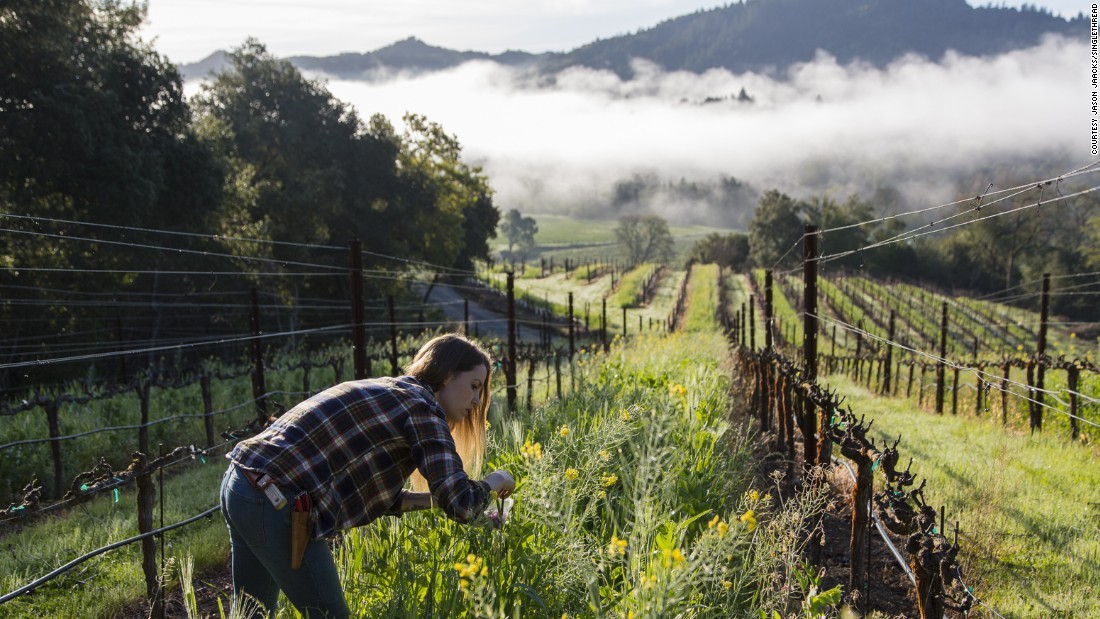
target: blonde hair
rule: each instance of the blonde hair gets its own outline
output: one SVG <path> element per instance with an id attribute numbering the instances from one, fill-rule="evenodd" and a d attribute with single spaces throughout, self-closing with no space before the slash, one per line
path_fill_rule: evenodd
<path id="1" fill-rule="evenodd" d="M 480 365 L 486 368 L 486 378 L 481 387 L 480 405 L 461 422 L 450 425 L 452 436 L 466 472 L 472 477 L 479 477 L 485 454 L 486 444 L 486 424 L 490 398 L 490 381 L 492 373 L 492 356 L 477 343 L 461 335 L 452 333 L 435 337 L 423 345 L 404 371 L 406 375 L 416 378 L 437 394 L 454 375 L 471 370 Z M 413 488 L 418 491 L 427 491 L 427 482 L 417 470 L 412 477 Z"/>

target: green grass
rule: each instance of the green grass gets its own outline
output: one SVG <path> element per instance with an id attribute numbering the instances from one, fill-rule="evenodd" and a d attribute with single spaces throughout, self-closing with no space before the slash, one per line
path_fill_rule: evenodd
<path id="1" fill-rule="evenodd" d="M 911 402 L 876 398 L 844 377 L 830 375 L 825 382 L 839 390 L 853 410 L 875 420 L 871 434 L 879 444 L 902 437 L 899 449 L 904 461 L 913 456 L 913 472 L 929 481 L 925 495 L 932 506 L 946 505 L 947 522 L 960 521 L 961 558 L 965 580 L 984 603 L 1006 617 L 1100 617 L 1100 477 L 1096 449 L 1051 432 L 1035 436 L 1003 430 L 993 417 L 941 416 L 914 409 Z M 984 608 L 977 607 L 973 616 L 992 617 Z"/>
<path id="2" fill-rule="evenodd" d="M 129 490 L 121 491 L 117 503 L 109 492 L 70 510 L 65 517 L 52 517 L 32 522 L 17 532 L 4 535 L 0 540 L 6 551 L 0 554 L 0 589 L 7 594 L 79 556 L 106 545 L 138 534 L 136 519 L 136 501 L 132 485 Z M 144 574 L 141 570 L 141 546 L 138 542 L 90 559 L 71 571 L 45 584 L 33 593 L 3 604 L 3 615 L 10 619 L 34 619 L 42 617 L 113 617 L 134 601 L 145 596 Z M 166 475 L 164 524 L 168 525 L 196 515 L 217 504 L 219 483 L 226 466 L 221 454 L 212 454 L 205 464 L 181 465 L 184 471 L 176 475 Z M 219 513 L 212 517 L 167 533 L 166 552 L 175 565 L 187 558 L 191 558 L 198 573 L 220 567 L 228 558 L 228 532 Z M 158 502 L 154 512 L 154 527 L 160 524 L 158 483 Z M 166 568 L 170 581 L 177 572 Z"/>
<path id="3" fill-rule="evenodd" d="M 609 300 L 609 307 L 620 308 L 624 307 L 631 309 L 638 307 L 641 301 L 645 281 L 658 267 L 650 262 L 638 266 L 628 272 L 622 274 L 616 290 Z"/>
<path id="4" fill-rule="evenodd" d="M 718 268 L 716 264 L 698 265 L 693 265 L 688 282 L 687 303 L 684 316 L 679 328 L 687 332 L 712 331 L 717 328 L 718 286 Z"/>

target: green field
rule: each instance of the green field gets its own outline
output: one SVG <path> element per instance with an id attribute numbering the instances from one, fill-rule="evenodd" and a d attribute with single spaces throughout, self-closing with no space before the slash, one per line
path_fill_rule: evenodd
<path id="1" fill-rule="evenodd" d="M 581 262 L 592 260 L 624 260 L 627 256 L 617 242 L 614 231 L 618 224 L 618 220 L 589 220 L 554 214 L 532 214 L 538 225 L 539 230 L 535 237 L 536 246 L 530 253 L 528 259 L 538 262 L 539 258 L 554 259 L 559 265 L 566 259 Z M 669 228 L 674 240 L 675 263 L 682 262 L 697 241 L 712 233 L 729 234 L 735 230 L 699 226 L 678 226 L 670 222 Z M 507 250 L 507 239 L 499 234 L 491 249 L 497 252 Z"/>

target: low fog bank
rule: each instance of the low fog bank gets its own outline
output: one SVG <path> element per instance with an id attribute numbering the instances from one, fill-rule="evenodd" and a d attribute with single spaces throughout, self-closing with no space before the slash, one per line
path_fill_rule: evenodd
<path id="1" fill-rule="evenodd" d="M 773 187 L 800 199 L 826 195 L 840 201 L 855 193 L 887 212 L 951 201 L 984 189 L 991 182 L 1000 187 L 1063 173 L 1091 160 L 1089 149 L 1088 49 L 1084 42 L 1051 37 L 1036 47 L 985 59 L 948 55 L 939 62 L 907 56 L 883 70 L 858 64 L 842 66 L 825 54 L 791 69 L 783 81 L 757 74 L 667 72 L 638 61 L 636 78 L 626 81 L 605 70 L 571 69 L 550 78 L 485 62 L 469 63 L 447 72 L 411 77 L 394 76 L 383 82 L 329 81 L 334 96 L 355 106 L 363 117 L 381 112 L 398 125 L 405 112 L 422 113 L 458 137 L 469 160 L 485 169 L 496 192 L 496 204 L 503 210 L 612 218 L 628 213 L 653 212 L 677 223 L 744 228 L 760 193 Z"/>

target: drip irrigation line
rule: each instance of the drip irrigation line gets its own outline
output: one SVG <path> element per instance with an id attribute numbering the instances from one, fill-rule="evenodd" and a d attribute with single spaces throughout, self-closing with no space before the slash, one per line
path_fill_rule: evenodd
<path id="1" fill-rule="evenodd" d="M 956 566 L 957 575 L 959 581 L 963 586 L 971 598 L 988 611 L 1000 619 L 1004 619 L 1006 618 L 976 596 L 973 593 L 971 587 L 967 586 L 962 576 L 960 567 Z"/>
<path id="2" fill-rule="evenodd" d="M 1024 395 L 1014 392 L 1010 389 L 1003 389 L 997 384 L 993 384 L 992 380 L 1008 383 L 1031 392 L 1038 392 L 1053 397 L 1059 404 L 1069 405 L 1058 396 L 1064 393 L 1072 393 L 1093 401 L 1099 401 L 1077 392 L 1068 390 L 1054 391 L 1047 389 L 1039 389 L 1033 386 L 1011 380 L 1005 380 L 1003 376 L 999 376 L 980 369 L 957 364 L 932 353 L 918 350 L 886 339 L 838 320 L 817 316 L 809 315 L 822 322 L 830 322 L 841 326 L 847 330 L 856 333 L 917 355 L 926 357 L 954 369 L 972 373 L 989 388 L 1024 399 L 1036 405 L 1089 425 L 1100 428 L 1100 424 L 1076 415 L 1071 414 L 1058 408 Z M 987 375 L 991 380 L 987 380 Z"/>
<path id="3" fill-rule="evenodd" d="M 879 518 L 872 508 L 870 514 L 881 537 L 896 560 L 910 580 L 914 587 L 916 586 L 916 580 L 915 575 L 904 558 L 888 536 Z M 856 476 L 850 464 L 845 459 L 835 459 L 839 462 L 844 465 L 852 478 L 853 483 L 857 481 Z"/>
<path id="4" fill-rule="evenodd" d="M 175 529 L 185 526 L 212 515 L 219 510 L 220 506 L 215 506 L 185 520 L 107 545 L 77 558 L 24 586 L 1 597 L 0 604 L 7 602 L 20 596 L 31 592 L 47 582 L 73 569 L 78 565 L 87 560 L 110 551 L 142 540 L 154 536 L 158 536 Z"/>

